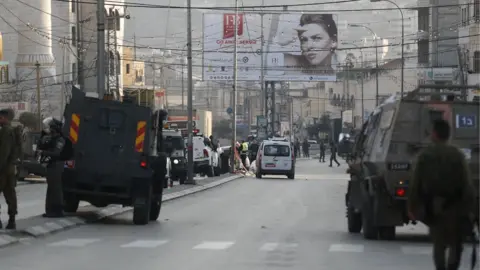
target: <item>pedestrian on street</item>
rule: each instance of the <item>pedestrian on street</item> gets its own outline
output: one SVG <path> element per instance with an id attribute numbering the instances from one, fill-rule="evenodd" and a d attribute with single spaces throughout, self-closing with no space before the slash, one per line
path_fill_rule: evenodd
<path id="1" fill-rule="evenodd" d="M 18 205 L 17 204 L 15 170 L 15 164 L 16 160 L 15 153 L 15 142 L 14 131 L 10 124 L 11 114 L 11 110 L 4 109 L 0 111 L 0 193 L 4 193 L 5 200 L 8 206 L 8 212 L 9 218 L 6 229 L 16 229 L 16 218 Z M 0 228 L 4 227 L 0 220 Z"/>
<path id="2" fill-rule="evenodd" d="M 308 158 L 309 156 L 309 144 L 307 138 L 305 138 L 302 146 L 304 154 L 304 157 Z"/>
<path id="3" fill-rule="evenodd" d="M 52 119 L 47 123 L 48 127 L 46 132 L 50 137 L 50 143 L 45 150 L 40 150 L 39 154 L 46 158 L 46 163 L 47 173 L 46 177 L 47 183 L 47 188 L 44 217 L 51 218 L 64 217 L 63 206 L 62 174 L 64 169 L 64 161 L 61 155 L 66 143 L 65 139 L 62 134 L 63 123 L 60 120 Z"/>
<path id="4" fill-rule="evenodd" d="M 298 158 L 300 155 L 300 142 L 298 138 L 296 138 L 295 141 L 294 146 L 295 158 Z"/>
<path id="5" fill-rule="evenodd" d="M 337 161 L 336 157 L 337 153 L 337 147 L 335 143 L 333 142 L 331 142 L 330 145 L 331 156 L 330 157 L 330 163 L 329 167 L 332 167 L 332 163 L 334 160 L 338 167 L 339 165 L 340 167 L 340 163 Z"/>
<path id="6" fill-rule="evenodd" d="M 433 241 L 433 253 L 434 263 L 437 270 L 459 270 L 465 237 L 472 234 L 473 228 L 473 215 L 475 207 L 475 191 L 469 175 L 468 165 L 464 154 L 457 148 L 448 143 L 450 135 L 450 124 L 444 120 L 435 120 L 431 135 L 432 144 L 419 154 L 414 171 L 408 202 L 408 212 L 411 220 L 416 221 L 416 215 L 424 214 L 425 223 L 429 226 L 431 237 Z M 448 249 L 448 258 L 445 256 Z"/>
<path id="7" fill-rule="evenodd" d="M 319 162 L 325 162 L 325 144 L 323 140 L 320 140 L 320 155 Z"/>

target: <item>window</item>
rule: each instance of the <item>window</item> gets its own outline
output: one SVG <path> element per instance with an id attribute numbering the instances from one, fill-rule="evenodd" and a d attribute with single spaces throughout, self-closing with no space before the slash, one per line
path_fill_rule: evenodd
<path id="1" fill-rule="evenodd" d="M 71 28 L 71 35 L 72 45 L 75 46 L 76 46 L 77 39 L 76 36 L 77 35 L 76 32 L 76 28 L 77 27 L 73 26 Z"/>
<path id="2" fill-rule="evenodd" d="M 126 64 L 126 74 L 130 74 L 130 64 Z"/>
<path id="3" fill-rule="evenodd" d="M 71 77 L 73 82 L 76 82 L 78 77 L 78 74 L 77 65 L 78 64 L 74 63 L 72 65 L 72 75 Z"/>
<path id="4" fill-rule="evenodd" d="M 76 5 L 78 0 L 73 0 L 69 3 L 71 3 L 71 12 L 74 13 L 76 12 Z"/>
<path id="5" fill-rule="evenodd" d="M 264 149 L 264 156 L 290 156 L 290 147 L 285 145 L 266 145 Z"/>
<path id="6" fill-rule="evenodd" d="M 106 109 L 102 109 L 100 113 L 101 114 L 100 121 L 100 126 L 104 128 L 117 129 L 122 128 L 124 125 L 125 120 L 125 116 L 124 112 L 116 110 Z"/>
<path id="7" fill-rule="evenodd" d="M 474 12 L 473 16 L 474 16 L 476 22 L 479 22 L 480 20 L 480 0 L 474 0 Z"/>
<path id="8" fill-rule="evenodd" d="M 473 57 L 473 69 L 474 73 L 480 73 L 480 51 L 475 51 Z"/>

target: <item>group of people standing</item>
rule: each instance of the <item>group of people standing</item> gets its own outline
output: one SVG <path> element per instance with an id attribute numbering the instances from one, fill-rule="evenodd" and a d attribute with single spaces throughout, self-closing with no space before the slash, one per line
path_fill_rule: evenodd
<path id="1" fill-rule="evenodd" d="M 296 137 L 294 144 L 294 152 L 295 158 L 300 157 L 302 156 L 307 158 L 310 157 L 309 153 L 310 145 L 306 137 L 300 144 L 300 140 L 297 138 Z"/>
<path id="2" fill-rule="evenodd" d="M 8 207 L 8 222 L 5 229 L 16 229 L 16 217 L 18 213 L 18 206 L 16 190 L 17 180 L 17 170 L 23 159 L 23 127 L 20 125 L 13 128 L 12 123 L 15 116 L 14 110 L 9 109 L 0 109 L 0 193 L 3 193 Z M 64 162 L 61 157 L 65 144 L 65 140 L 62 134 L 63 122 L 53 119 L 48 123 L 48 127 L 42 131 L 42 139 L 48 138 L 48 143 L 44 141 L 44 148 L 36 150 L 36 155 L 42 157 L 41 160 L 46 169 L 47 190 L 45 206 L 45 213 L 42 217 L 63 217 L 63 193 L 61 183 L 61 176 L 63 172 Z M 0 229 L 3 229 L 3 224 L 0 219 Z M 41 140 L 36 148 L 41 148 Z"/>

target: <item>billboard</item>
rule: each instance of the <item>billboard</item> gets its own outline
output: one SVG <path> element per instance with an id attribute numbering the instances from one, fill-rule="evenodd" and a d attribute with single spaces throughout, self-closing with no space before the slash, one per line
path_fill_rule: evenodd
<path id="1" fill-rule="evenodd" d="M 299 13 L 269 14 L 240 13 L 236 19 L 234 13 L 212 14 L 206 13 L 203 20 L 204 29 L 203 44 L 203 80 L 224 81 L 232 80 L 234 73 L 233 69 L 235 21 L 237 18 L 237 80 L 244 81 L 257 81 L 261 80 L 262 58 L 263 53 L 263 63 L 264 77 L 266 81 L 336 81 L 337 59 L 335 51 L 338 43 L 337 16 L 330 14 L 303 14 Z M 264 41 L 262 46 L 262 19 Z"/>

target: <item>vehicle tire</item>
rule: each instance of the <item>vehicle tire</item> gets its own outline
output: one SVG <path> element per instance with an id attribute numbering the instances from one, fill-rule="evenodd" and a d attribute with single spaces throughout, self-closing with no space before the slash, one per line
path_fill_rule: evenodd
<path id="1" fill-rule="evenodd" d="M 387 240 L 390 241 L 395 240 L 396 232 L 396 227 L 394 226 L 383 226 L 385 227 L 381 227 L 378 229 L 379 239 L 383 240 Z"/>
<path id="2" fill-rule="evenodd" d="M 80 202 L 75 195 L 66 193 L 64 193 L 64 211 L 68 213 L 76 213 L 79 207 L 79 202 Z"/>
<path id="3" fill-rule="evenodd" d="M 294 173 L 291 173 L 287 174 L 288 179 L 295 179 L 295 174 Z"/>
<path id="4" fill-rule="evenodd" d="M 362 211 L 362 223 L 363 235 L 365 239 L 374 240 L 378 239 L 378 227 L 375 226 L 374 221 L 374 216 L 373 199 L 369 198 L 364 203 Z"/>
<path id="5" fill-rule="evenodd" d="M 215 175 L 214 171 L 214 167 L 212 166 L 208 166 L 207 168 L 206 175 L 209 177 L 213 177 Z"/>
<path id="6" fill-rule="evenodd" d="M 152 195 L 148 193 L 145 203 L 141 205 L 137 205 L 133 207 L 133 223 L 136 225 L 145 225 L 149 223 L 150 217 L 152 199 Z"/>
<path id="7" fill-rule="evenodd" d="M 347 221 L 348 229 L 349 233 L 360 233 L 362 229 L 362 214 L 360 213 L 356 213 L 354 207 L 350 205 L 350 202 L 348 202 L 347 211 Z"/>
<path id="8" fill-rule="evenodd" d="M 179 183 L 180 185 L 184 185 L 186 181 L 187 176 L 186 174 L 182 174 L 179 178 Z"/>
<path id="9" fill-rule="evenodd" d="M 217 166 L 218 167 L 214 167 L 214 176 L 220 176 L 221 174 L 221 168 Z"/>
<path id="10" fill-rule="evenodd" d="M 150 208 L 149 219 L 151 221 L 155 221 L 157 220 L 159 216 L 161 211 L 162 201 L 161 197 L 159 198 L 154 199 L 156 200 L 152 200 Z"/>

